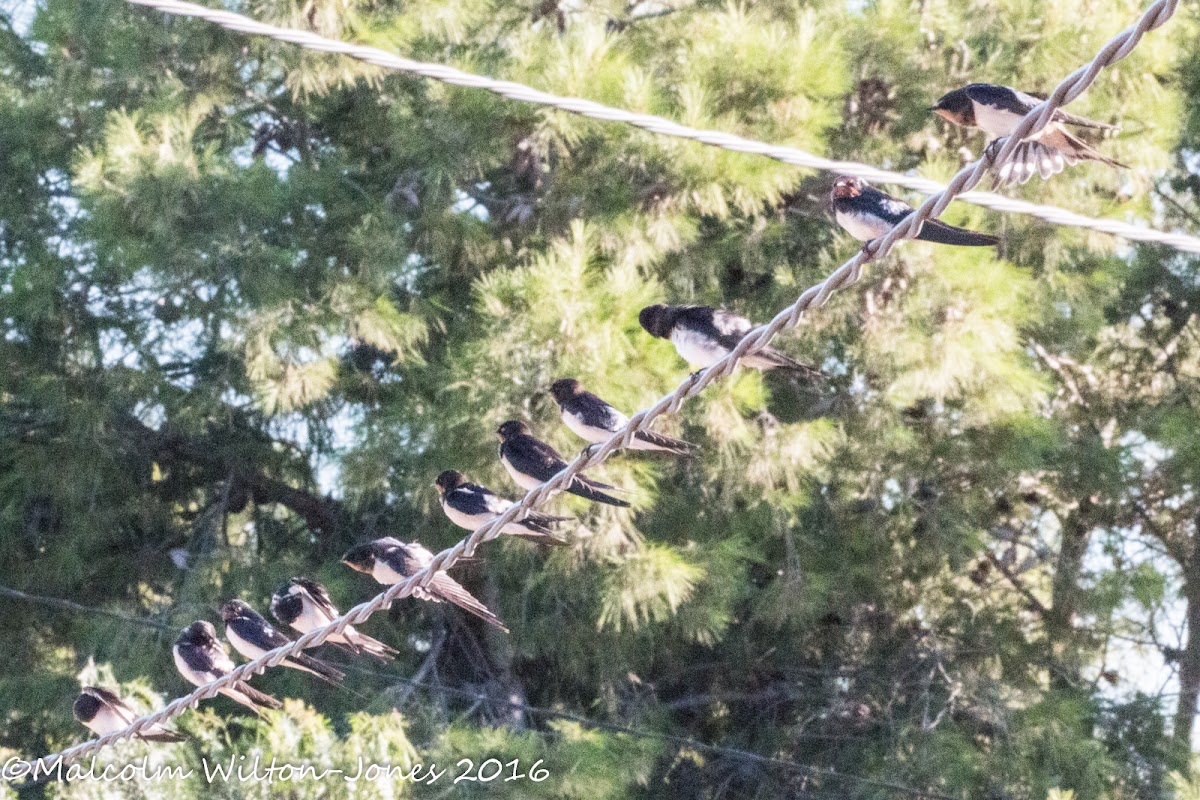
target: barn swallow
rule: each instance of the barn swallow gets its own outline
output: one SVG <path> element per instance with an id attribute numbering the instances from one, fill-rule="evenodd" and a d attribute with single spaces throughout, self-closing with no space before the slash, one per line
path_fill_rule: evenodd
<path id="1" fill-rule="evenodd" d="M 181 675 L 196 686 L 203 686 L 224 676 L 235 668 L 222 643 L 218 640 L 214 626 L 206 621 L 198 621 L 185 628 L 174 643 L 173 652 L 175 664 Z M 250 686 L 242 680 L 220 689 L 220 693 L 263 716 L 263 708 L 281 708 L 282 702 Z"/>
<path id="2" fill-rule="evenodd" d="M 864 181 L 854 176 L 841 176 L 836 179 L 831 195 L 837 223 L 859 241 L 868 242 L 881 237 L 913 211 L 912 206 L 872 187 Z M 990 246 L 998 244 L 999 240 L 995 237 L 956 227 L 935 219 L 929 219 L 923 223 L 915 239 L 942 244 L 966 246 Z"/>
<path id="3" fill-rule="evenodd" d="M 527 425 L 522 421 L 510 420 L 502 424 L 497 432 L 500 439 L 499 456 L 504 466 L 519 487 L 529 490 L 548 480 L 567 466 L 560 454 L 552 447 L 532 436 Z M 614 491 L 615 487 L 588 479 L 577 475 L 565 490 L 586 499 L 619 507 L 629 507 L 629 503 L 602 492 L 602 488 Z"/>
<path id="4" fill-rule="evenodd" d="M 270 607 L 273 615 L 281 624 L 288 626 L 303 634 L 328 625 L 341 615 L 334 605 L 326 588 L 318 582 L 302 577 L 293 577 L 273 594 Z M 324 642 L 356 655 L 363 654 L 372 656 L 382 661 L 392 661 L 399 651 L 358 631 L 352 626 L 347 626 L 341 634 L 334 634 Z"/>
<path id="5" fill-rule="evenodd" d="M 1065 165 L 1087 160 L 1097 161 L 1118 168 L 1129 168 L 1125 165 L 1106 157 L 1069 132 L 1066 125 L 1102 130 L 1117 130 L 1114 126 L 1071 114 L 1059 108 L 1044 128 L 1020 144 L 1008 162 L 1001 166 L 996 182 L 1002 184 L 1017 181 L 1023 184 L 1037 173 L 1044 179 L 1062 171 Z M 1042 101 L 1037 98 L 1006 86 L 977 83 L 944 94 L 930 110 L 949 122 L 964 127 L 977 127 L 994 139 L 1010 136 L 1021 120 Z"/>
<path id="6" fill-rule="evenodd" d="M 432 560 L 434 554 L 418 543 L 403 543 L 390 536 L 353 546 L 344 555 L 341 561 L 355 570 L 370 575 L 380 584 L 389 585 L 395 584 L 416 573 Z M 492 612 L 445 572 L 441 571 L 435 574 L 430 584 L 425 587 L 415 587 L 412 591 L 412 597 L 433 602 L 448 601 L 507 633 L 508 629 L 503 624 Z"/>
<path id="7" fill-rule="evenodd" d="M 73 704 L 74 717 L 99 736 L 103 736 L 126 728 L 134 722 L 137 716 L 118 695 L 101 687 L 85 686 Z M 161 724 L 155 724 L 144 729 L 136 735 L 143 740 L 155 742 L 184 742 L 188 737 Z"/>
<path id="8" fill-rule="evenodd" d="M 269 651 L 288 644 L 291 640 L 272 626 L 265 618 L 243 601 L 235 599 L 225 603 L 220 612 L 226 626 L 226 638 L 240 654 L 249 660 L 257 659 Z M 289 655 L 281 665 L 309 673 L 333 685 L 340 685 L 346 675 L 326 663 L 301 651 L 296 651 Z"/>
<path id="9" fill-rule="evenodd" d="M 630 421 L 627 416 L 594 394 L 585 391 L 578 379 L 562 378 L 551 384 L 550 391 L 560 407 L 562 420 L 569 429 L 590 443 L 599 444 L 606 441 Z M 663 452 L 675 455 L 689 455 L 694 446 L 687 442 L 650 431 L 638 431 L 630 442 L 627 449 Z"/>
<path id="10" fill-rule="evenodd" d="M 681 357 L 694 366 L 701 369 L 711 366 L 729 354 L 754 327 L 750 321 L 727 311 L 704 306 L 678 306 L 652 305 L 642 309 L 639 314 L 639 321 L 643 328 L 653 336 L 670 340 Z M 812 377 L 819 377 L 821 372 L 767 346 L 755 353 L 744 356 L 739 363 L 760 370 L 782 369 Z"/>
<path id="11" fill-rule="evenodd" d="M 497 496 L 485 487 L 469 482 L 462 473 L 452 470 L 447 470 L 439 474 L 435 482 L 441 499 L 441 507 L 448 518 L 459 527 L 473 531 L 502 514 L 515 504 L 511 501 Z M 534 511 L 530 511 L 503 526 L 502 532 L 544 544 L 568 544 L 552 527 L 555 523 L 569 520 L 569 517 L 554 516 Z"/>

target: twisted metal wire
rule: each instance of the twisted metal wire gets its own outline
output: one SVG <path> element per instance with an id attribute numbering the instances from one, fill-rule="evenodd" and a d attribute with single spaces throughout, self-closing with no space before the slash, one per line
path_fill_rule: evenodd
<path id="1" fill-rule="evenodd" d="M 377 48 L 326 38 L 316 33 L 270 25 L 227 10 L 215 9 L 180 0 L 126 0 L 131 3 L 172 14 L 200 18 L 224 28 L 296 44 L 304 48 L 343 55 L 387 69 L 414 74 L 453 85 L 481 89 L 514 100 L 552 107 L 598 120 L 623 123 L 658 134 L 696 141 L 726 150 L 764 156 L 793 166 L 857 175 L 865 180 L 902 186 L 928 195 L 944 191 L 948 187 L 934 180 L 880 169 L 866 164 L 828 159 L 791 147 L 773 145 L 723 132 L 689 127 L 658 116 L 631 112 L 588 100 L 551 94 L 519 83 L 475 75 L 448 66 L 411 60 Z M 1029 215 L 1057 225 L 1085 228 L 1135 241 L 1164 244 L 1185 252 L 1200 253 L 1200 238 L 1183 233 L 1161 231 L 1114 220 L 1090 217 L 1053 206 L 1034 203 L 989 192 L 963 192 L 957 199 L 999 211 Z"/>
<path id="2" fill-rule="evenodd" d="M 616 450 L 626 447 L 637 433 L 647 430 L 656 417 L 677 411 L 686 399 L 699 393 L 712 382 L 731 373 L 741 358 L 764 348 L 779 331 L 795 326 L 809 308 L 822 306 L 834 292 L 858 281 L 863 265 L 887 254 L 897 242 L 917 236 L 925 220 L 936 218 L 952 200 L 981 181 L 989 169 L 1005 162 L 1023 138 L 1037 132 L 1051 119 L 1053 112 L 1083 92 L 1103 69 L 1127 56 L 1148 32 L 1159 27 L 1176 13 L 1180 0 L 1156 0 L 1136 23 L 1109 41 L 1090 63 L 1065 78 L 1048 98 L 1028 113 L 994 156 L 986 156 L 960 170 L 945 189 L 930 197 L 885 235 L 869 243 L 820 283 L 804 291 L 792 305 L 778 313 L 770 322 L 751 331 L 728 355 L 706 370 L 690 375 L 671 393 L 630 418 L 629 422 L 602 444 L 589 447 L 552 478 L 529 491 L 522 500 L 451 547 L 438 553 L 425 567 L 329 624 L 233 669 L 230 673 L 177 699 L 156 712 L 137 719 L 126 728 L 46 756 L 36 762 L 42 770 L 52 770 L 180 714 L 204 700 L 215 697 L 221 689 L 280 664 L 295 650 L 319 645 L 348 626 L 361 624 L 378 611 L 388 608 L 395 599 L 409 595 L 415 587 L 428 585 L 436 573 L 450 568 L 462 558 L 470 556 L 481 543 L 497 538 L 507 523 L 537 506 L 567 485 L 586 468 L 600 463 Z M 129 0 L 155 5 L 185 5 L 172 0 Z"/>

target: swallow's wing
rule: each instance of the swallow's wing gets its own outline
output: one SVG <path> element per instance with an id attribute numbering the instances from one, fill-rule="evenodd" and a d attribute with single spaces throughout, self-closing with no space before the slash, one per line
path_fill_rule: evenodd
<path id="1" fill-rule="evenodd" d="M 412 542 L 404 546 L 408 552 L 409 557 L 415 560 L 418 567 L 422 567 L 429 563 L 433 559 L 434 555 L 428 548 L 417 542 Z"/>
<path id="2" fill-rule="evenodd" d="M 392 547 L 377 555 L 377 559 L 384 561 L 389 567 L 399 574 L 406 576 L 410 576 L 419 570 L 432 558 L 432 554 L 422 546 L 415 544 L 402 544 L 398 546 Z"/>
<path id="3" fill-rule="evenodd" d="M 588 426 L 610 431 L 615 431 L 624 426 L 628 421 L 627 417 L 596 395 L 589 392 L 583 392 L 575 397 L 576 409 L 581 421 Z"/>
<path id="4" fill-rule="evenodd" d="M 228 654 L 224 645 L 218 641 L 211 649 L 205 648 L 202 651 L 208 659 L 211 666 L 211 670 L 223 674 L 233 670 L 235 665 Z"/>
<path id="5" fill-rule="evenodd" d="M 512 503 L 495 495 L 489 490 L 484 487 L 474 484 L 466 484 L 453 491 L 452 500 L 455 506 L 460 512 L 470 515 L 490 514 L 495 515 L 502 513 Z"/>
<path id="6" fill-rule="evenodd" d="M 179 644 L 177 648 L 181 659 L 196 674 L 211 680 L 221 676 L 233 669 L 233 664 L 229 657 L 219 646 L 210 647 L 204 647 L 191 644 Z"/>
<path id="7" fill-rule="evenodd" d="M 110 710 L 113 714 L 127 725 L 132 723 L 135 717 L 132 711 L 119 696 L 112 692 L 101 687 L 91 687 L 92 693 L 95 694 L 102 704 Z"/>
<path id="8" fill-rule="evenodd" d="M 588 479 L 578 475 L 566 491 L 590 500 L 618 507 L 629 507 L 631 504 L 600 491 L 600 489 L 614 489 L 615 487 Z"/>
<path id="9" fill-rule="evenodd" d="M 287 644 L 290 640 L 261 617 L 256 615 L 239 617 L 233 621 L 234 628 L 237 634 L 247 641 L 265 650 L 270 650 Z"/>
<path id="10" fill-rule="evenodd" d="M 1067 112 L 1061 109 L 1057 109 L 1053 117 L 1053 121 L 1074 126 L 1102 130 L 1118 130 L 1117 126 L 1101 122 Z"/>
<path id="11" fill-rule="evenodd" d="M 712 324 L 717 336 L 717 340 L 722 347 L 732 349 L 755 327 L 748 319 L 724 310 L 714 310 Z"/>
<path id="12" fill-rule="evenodd" d="M 715 310 L 713 316 L 713 324 L 720 335 L 733 335 L 741 338 L 753 328 L 753 324 L 748 319 L 724 310 Z"/>
<path id="13" fill-rule="evenodd" d="M 413 571 L 410 565 L 413 561 L 408 556 L 406 551 L 402 548 L 393 548 L 385 552 L 377 554 L 376 559 L 383 562 L 394 571 L 399 574 L 406 576 L 410 575 Z"/>
<path id="14" fill-rule="evenodd" d="M 281 708 L 283 704 L 277 699 L 251 686 L 243 681 L 239 681 L 234 686 L 221 690 L 223 694 L 246 706 L 262 716 L 262 710 L 259 706 L 274 709 Z"/>
<path id="15" fill-rule="evenodd" d="M 514 503 L 506 498 L 502 498 L 479 486 L 481 490 L 481 496 L 482 502 L 487 512 L 498 516 L 508 510 Z"/>
<path id="16" fill-rule="evenodd" d="M 514 438 L 505 443 L 504 454 L 513 468 L 524 475 L 528 475 L 543 481 L 551 477 L 565 467 L 565 463 L 557 452 L 549 445 L 529 435 L 523 435 Z"/>
<path id="17" fill-rule="evenodd" d="M 1026 114 L 1041 102 L 1037 97 L 1015 90 L 1010 87 L 987 84 L 971 84 L 965 88 L 966 96 L 974 102 L 982 105 L 986 105 L 998 110 L 1022 116 Z"/>
<path id="18" fill-rule="evenodd" d="M 1022 116 L 1027 114 L 1044 101 L 1042 98 L 1007 87 L 978 84 L 967 87 L 967 97 L 978 103 L 986 104 L 998 109 Z M 1093 120 L 1059 109 L 1053 114 L 1052 121 L 1082 127 L 1106 130 L 1116 130 L 1115 126 Z"/>
<path id="19" fill-rule="evenodd" d="M 290 625 L 303 614 L 304 601 L 302 590 L 297 587 L 288 587 L 288 589 L 278 591 L 272 595 L 269 607 L 273 616 L 282 624 Z"/>
<path id="20" fill-rule="evenodd" d="M 856 199 L 858 208 L 867 213 L 872 214 L 884 220 L 891 225 L 897 224 L 913 211 L 913 207 L 902 201 L 872 187 L 865 187 L 861 195 Z"/>
<path id="21" fill-rule="evenodd" d="M 428 588 L 431 594 L 440 599 L 448 601 L 507 633 L 508 630 L 495 614 L 459 584 L 444 572 L 439 572 L 434 577 Z"/>
<path id="22" fill-rule="evenodd" d="M 1075 126 L 1105 130 L 1116 130 L 1115 126 L 1073 114 L 1059 108 L 1052 116 L 1052 121 Z M 1015 99 L 1010 110 L 1023 115 L 1027 114 L 1044 101 L 1044 99 L 1012 89 Z"/>
<path id="23" fill-rule="evenodd" d="M 999 243 L 999 239 L 993 236 L 953 226 L 936 219 L 932 219 L 924 222 L 917 238 L 923 241 L 962 246 L 993 246 Z"/>
<path id="24" fill-rule="evenodd" d="M 321 584 L 305 578 L 299 578 L 294 582 L 302 588 L 314 606 L 322 612 L 332 618 L 339 616 L 339 611 L 332 601 L 327 589 Z"/>

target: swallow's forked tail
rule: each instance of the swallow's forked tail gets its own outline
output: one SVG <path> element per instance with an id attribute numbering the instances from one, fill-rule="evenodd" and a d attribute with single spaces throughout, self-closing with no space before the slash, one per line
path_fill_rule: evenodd
<path id="1" fill-rule="evenodd" d="M 1045 133 L 1037 139 L 1024 141 L 1017 145 L 1010 159 L 996 171 L 993 184 L 997 187 L 1027 182 L 1037 174 L 1046 179 L 1062 172 L 1067 165 L 1073 165 L 1082 161 L 1096 161 L 1116 168 L 1127 169 L 1127 165 L 1107 157 L 1067 131 L 1056 129 Z M 1004 140 L 998 139 L 989 146 L 995 153 Z"/>
<path id="2" fill-rule="evenodd" d="M 456 581 L 444 572 L 439 572 L 434 577 L 426 591 L 435 598 L 450 602 L 476 616 L 506 633 L 510 632 L 494 613 Z"/>
<path id="3" fill-rule="evenodd" d="M 630 503 L 600 491 L 601 488 L 608 489 L 615 488 L 605 484 L 596 482 L 577 476 L 566 491 L 589 500 L 618 507 L 629 507 Z"/>
<path id="4" fill-rule="evenodd" d="M 816 368 L 795 359 L 771 347 L 767 347 L 743 357 L 741 363 L 748 367 L 763 370 L 781 369 L 809 379 L 823 379 L 824 375 Z"/>

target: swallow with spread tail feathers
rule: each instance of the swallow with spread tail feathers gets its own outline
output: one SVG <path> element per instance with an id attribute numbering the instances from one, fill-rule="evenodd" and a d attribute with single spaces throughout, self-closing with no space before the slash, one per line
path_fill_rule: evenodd
<path id="1" fill-rule="evenodd" d="M 1081 117 L 1058 109 L 1043 129 L 1018 145 L 1009 161 L 1002 165 L 997 175 L 997 183 L 1026 182 L 1037 173 L 1044 179 L 1063 171 L 1065 165 L 1086 161 L 1095 161 L 1117 168 L 1128 168 L 1125 164 L 1106 157 L 1070 132 L 1068 126 L 1101 130 L 1116 130 L 1115 126 Z M 976 83 L 944 94 L 929 110 L 951 123 L 964 127 L 981 129 L 993 140 L 1010 136 L 1022 119 L 1042 101 L 1035 97 L 1007 86 Z"/>

